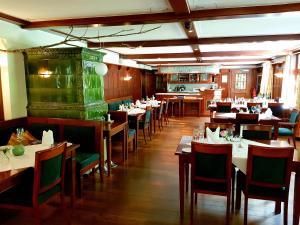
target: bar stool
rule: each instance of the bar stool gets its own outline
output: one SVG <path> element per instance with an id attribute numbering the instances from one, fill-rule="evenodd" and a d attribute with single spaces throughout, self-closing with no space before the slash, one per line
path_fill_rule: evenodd
<path id="1" fill-rule="evenodd" d="M 171 105 L 172 118 L 174 115 L 174 104 L 178 104 L 178 112 L 179 112 L 178 116 L 181 116 L 181 99 L 180 99 L 176 97 L 172 98 L 171 99 L 170 97 L 169 102 Z"/>

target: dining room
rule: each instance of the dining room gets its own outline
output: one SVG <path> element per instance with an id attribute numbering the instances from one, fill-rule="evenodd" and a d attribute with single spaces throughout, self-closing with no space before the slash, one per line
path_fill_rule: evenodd
<path id="1" fill-rule="evenodd" d="M 51 0 L 45 3 L 34 0 L 23 2 L 0 0 L 0 224 L 84 224 L 88 223 L 109 224 L 209 224 L 298 225 L 300 212 L 300 129 L 299 125 L 300 95 L 300 37 L 299 33 L 300 3 L 292 0 L 250 1 L 252 2 L 210 0 L 206 2 L 195 0 L 139 0 L 74 2 Z"/>

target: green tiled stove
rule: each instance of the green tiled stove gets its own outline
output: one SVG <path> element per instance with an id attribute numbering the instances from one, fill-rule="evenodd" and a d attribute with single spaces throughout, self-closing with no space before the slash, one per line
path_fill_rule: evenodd
<path id="1" fill-rule="evenodd" d="M 104 54 L 96 51 L 85 48 L 51 48 L 47 49 L 31 50 L 24 52 L 25 62 L 26 80 L 28 100 L 27 112 L 29 116 L 48 117 L 70 118 L 90 120 L 99 120 L 108 111 L 107 104 L 104 100 L 104 85 L 103 76 L 96 74 L 95 69 L 97 63 L 102 62 Z"/>

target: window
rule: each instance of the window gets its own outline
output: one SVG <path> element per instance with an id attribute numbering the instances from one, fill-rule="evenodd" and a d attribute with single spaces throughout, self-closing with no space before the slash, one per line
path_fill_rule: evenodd
<path id="1" fill-rule="evenodd" d="M 247 74 L 243 73 L 237 73 L 235 76 L 235 89 L 244 90 L 246 89 L 247 78 Z"/>

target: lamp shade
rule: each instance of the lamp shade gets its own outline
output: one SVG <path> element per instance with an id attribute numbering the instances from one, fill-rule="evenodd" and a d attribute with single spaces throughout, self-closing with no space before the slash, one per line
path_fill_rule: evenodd
<path id="1" fill-rule="evenodd" d="M 101 62 L 102 63 L 97 63 L 95 66 L 95 70 L 98 75 L 105 76 L 108 70 L 108 69 L 107 65 Z"/>

